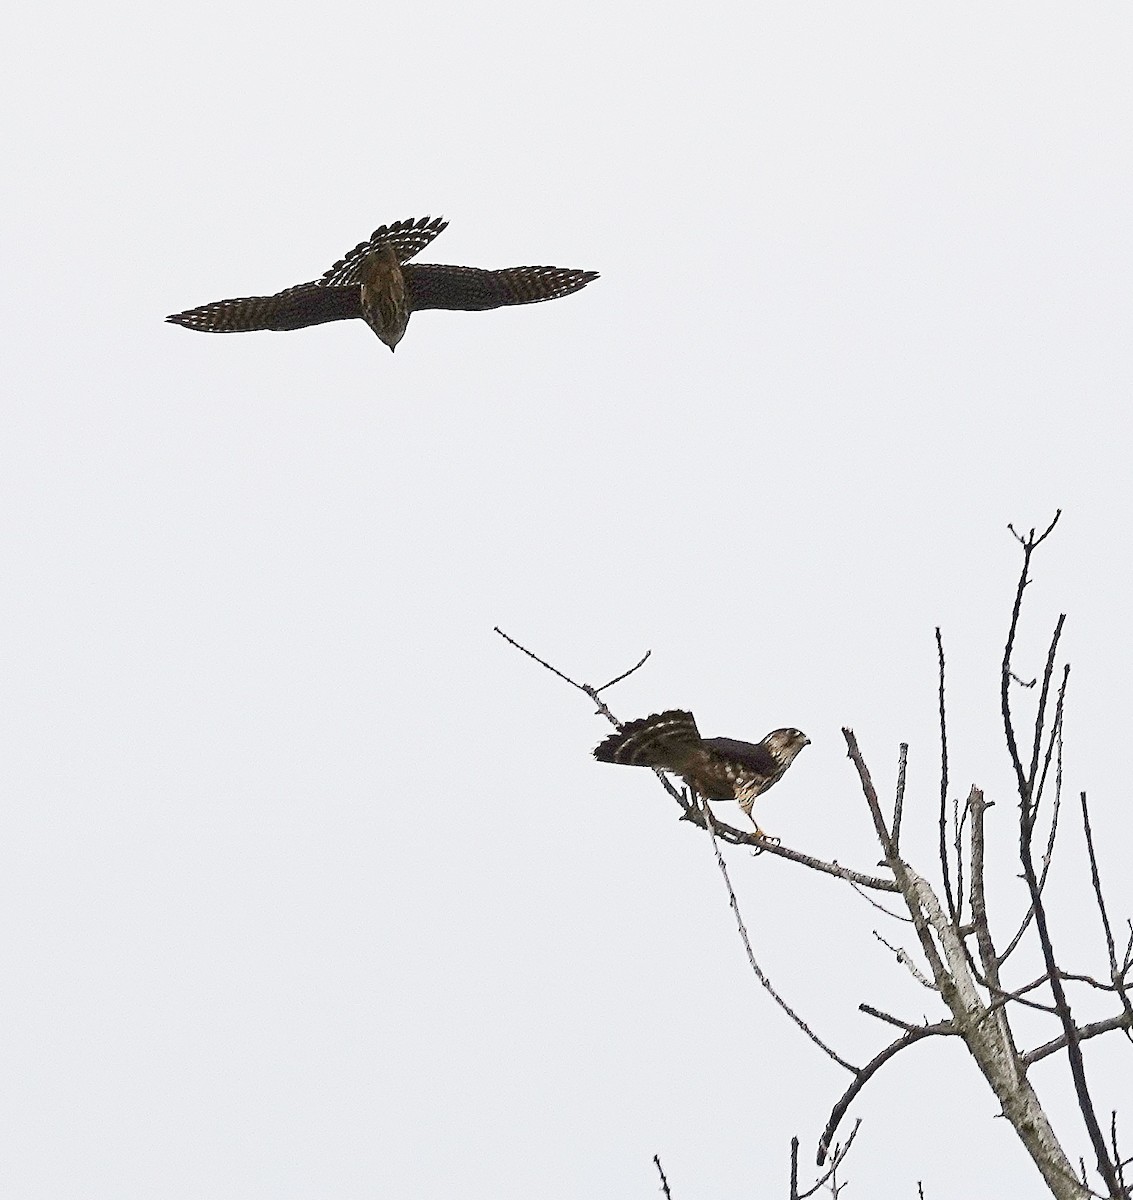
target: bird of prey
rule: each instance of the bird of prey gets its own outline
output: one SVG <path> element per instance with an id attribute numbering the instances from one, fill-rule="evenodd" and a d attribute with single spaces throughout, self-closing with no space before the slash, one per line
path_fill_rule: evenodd
<path id="1" fill-rule="evenodd" d="M 755 798 L 775 784 L 810 740 L 795 728 L 780 728 L 768 734 L 759 744 L 724 738 L 702 738 L 690 711 L 670 710 L 627 723 L 604 740 L 592 753 L 598 761 L 643 766 L 678 774 L 703 800 L 735 800 L 762 836 L 762 832 L 751 813 Z"/>
<path id="2" fill-rule="evenodd" d="M 554 299 L 578 290 L 599 276 L 597 272 L 544 266 L 525 266 L 495 270 L 409 262 L 447 226 L 446 220 L 425 218 L 399 221 L 379 228 L 325 272 L 320 279 L 296 285 L 273 295 L 219 300 L 167 317 L 167 321 L 195 330 L 215 333 L 255 330 L 290 330 L 332 321 L 362 318 L 392 351 L 403 336 L 411 314 L 423 309 L 482 310 Z"/>

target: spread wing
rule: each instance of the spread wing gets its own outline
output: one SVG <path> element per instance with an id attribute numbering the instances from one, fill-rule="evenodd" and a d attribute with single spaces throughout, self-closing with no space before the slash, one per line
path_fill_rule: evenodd
<path id="1" fill-rule="evenodd" d="M 442 218 L 432 219 L 426 217 L 419 219 L 409 219 L 381 226 L 373 232 L 368 240 L 360 243 L 323 274 L 321 284 L 328 287 L 359 284 L 361 263 L 364 258 L 385 243 L 393 248 L 398 262 L 403 263 L 414 257 L 447 227 L 448 222 Z"/>
<path id="2" fill-rule="evenodd" d="M 275 295 L 227 299 L 214 302 L 167 317 L 167 321 L 195 330 L 210 332 L 233 332 L 257 330 L 291 330 L 327 322 L 361 317 L 360 293 L 357 287 L 326 287 L 317 282 L 308 282 L 285 290 Z"/>
<path id="3" fill-rule="evenodd" d="M 598 276 L 598 272 L 542 266 L 525 266 L 496 270 L 432 264 L 411 264 L 403 269 L 411 311 L 428 309 L 469 310 L 484 310 L 554 299 L 579 290 Z"/>

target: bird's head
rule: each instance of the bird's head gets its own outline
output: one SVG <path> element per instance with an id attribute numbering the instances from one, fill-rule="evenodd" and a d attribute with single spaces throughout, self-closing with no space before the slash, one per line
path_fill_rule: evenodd
<path id="1" fill-rule="evenodd" d="M 764 745 L 783 769 L 786 769 L 801 750 L 810 743 L 810 739 L 798 729 L 792 728 L 780 728 L 765 736 Z"/>

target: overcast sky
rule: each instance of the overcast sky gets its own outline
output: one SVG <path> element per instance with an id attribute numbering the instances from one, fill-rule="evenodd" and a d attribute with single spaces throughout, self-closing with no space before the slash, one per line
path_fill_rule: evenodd
<path id="1" fill-rule="evenodd" d="M 790 1136 L 800 1135 L 807 1160 L 846 1077 L 785 1022 L 748 971 L 709 848 L 647 774 L 591 761 L 606 728 L 590 704 L 492 634 L 497 624 L 576 678 L 600 684 L 652 650 L 650 663 L 607 697 L 622 719 L 688 706 L 706 734 L 749 738 L 797 724 L 813 742 L 758 810 L 763 826 L 800 850 L 872 870 L 880 854 L 838 728 L 851 724 L 888 795 L 900 740 L 911 742 L 905 851 L 932 874 L 938 754 L 933 627 L 942 625 L 949 657 L 954 791 L 986 787 L 1001 878 L 992 895 L 997 930 L 1010 930 L 1022 903 L 1011 865 L 1010 773 L 997 720 L 998 667 L 1020 555 L 1005 526 L 1062 523 L 1036 559 L 1017 668 L 1035 674 L 1057 613 L 1067 611 L 1066 789 L 1089 789 L 1115 918 L 1133 914 L 1126 751 L 1133 722 L 1129 404 L 1133 386 L 1133 16 L 1117 5 L 572 4 L 65 4 L 50 0 L 9 17 L 0 56 L 4 184 L 0 470 L 3 796 L 0 836 L 0 1189 L 6 1197 L 217 1200 L 654 1197 L 659 1153 L 678 1200 L 785 1197 Z M 452 221 L 421 261 L 595 268 L 602 279 L 563 301 L 493 312 L 417 314 L 394 357 L 361 322 L 216 338 L 163 324 L 165 313 L 313 279 L 379 224 L 432 213 Z M 890 1039 L 862 1000 L 916 1020 L 943 1012 L 871 935 L 885 919 L 839 882 L 735 849 L 727 857 L 758 955 L 779 989 L 842 1055 L 863 1062 Z M 866 1120 L 846 1170 L 855 1197 L 1039 1196 L 1041 1183 L 960 1045 L 913 1048 L 875 1080 L 856 1110 Z M 1077 969 L 1105 971 L 1074 824 L 1052 884 Z M 1133 1143 L 1131 1049 L 1115 1038 L 1087 1055 L 1102 1113 L 1120 1106 Z M 1061 1058 L 1032 1072 L 1072 1159 L 1089 1151 Z"/>

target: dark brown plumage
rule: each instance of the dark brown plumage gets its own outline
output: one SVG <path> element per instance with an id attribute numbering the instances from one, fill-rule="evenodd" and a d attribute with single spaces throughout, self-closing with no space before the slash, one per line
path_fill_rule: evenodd
<path id="1" fill-rule="evenodd" d="M 592 752 L 598 761 L 643 766 L 676 773 L 705 800 L 735 800 L 760 832 L 751 812 L 756 798 L 778 781 L 800 751 L 810 742 L 797 728 L 776 729 L 757 744 L 726 738 L 702 738 L 690 711 L 670 710 L 627 723 L 608 737 Z"/>
<path id="2" fill-rule="evenodd" d="M 527 266 L 494 270 L 434 264 L 408 263 L 448 225 L 444 220 L 425 218 L 382 226 L 332 266 L 319 280 L 300 284 L 273 295 L 225 299 L 169 316 L 167 321 L 203 332 L 234 332 L 256 330 L 290 330 L 332 321 L 362 318 L 393 351 L 402 337 L 412 312 L 429 309 L 476 311 L 554 299 L 579 290 L 598 276 L 598 272 L 542 266 Z"/>

